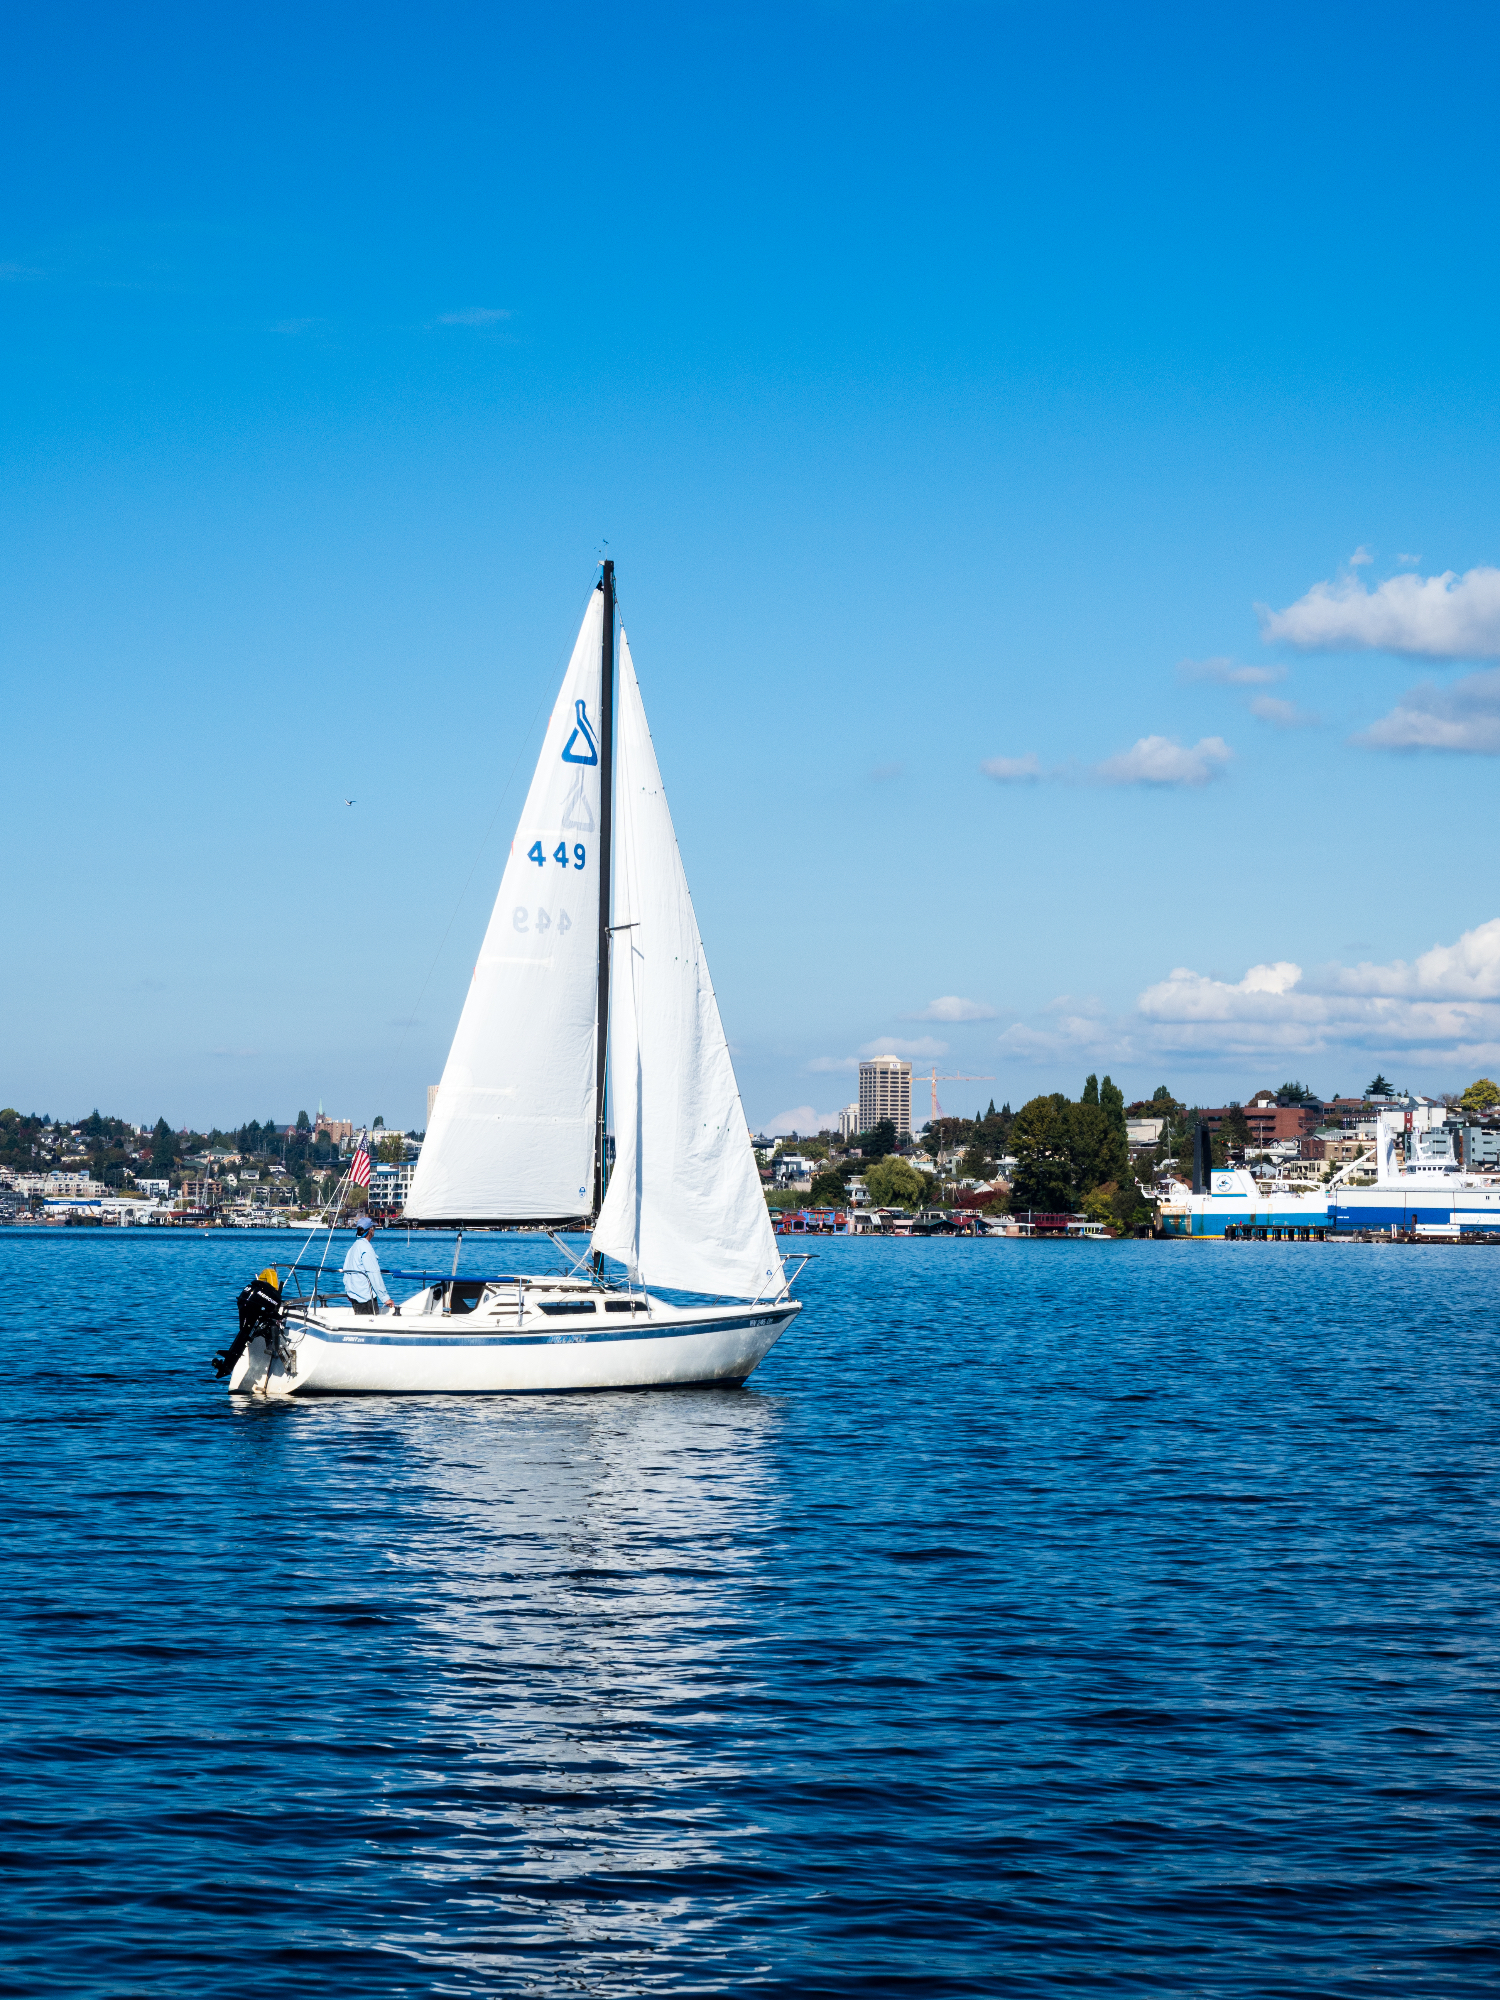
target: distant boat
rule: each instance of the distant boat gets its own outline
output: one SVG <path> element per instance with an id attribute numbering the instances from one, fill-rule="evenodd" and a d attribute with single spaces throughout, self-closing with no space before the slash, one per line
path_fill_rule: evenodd
<path id="1" fill-rule="evenodd" d="M 295 1296 L 295 1276 L 265 1330 L 231 1348 L 230 1390 L 279 1397 L 324 1393 L 525 1392 L 744 1382 L 800 1310 L 777 1248 L 625 634 L 616 642 L 614 563 L 604 562 L 558 696 L 451 1048 L 402 1220 L 417 1227 L 588 1230 L 588 1246 L 558 1275 L 456 1276 L 433 1280 L 400 1305 L 400 1316 L 358 1314 L 342 1295 Z M 714 1301 L 671 1303 L 655 1287 Z M 623 1266 L 624 1278 L 611 1282 L 603 1260 Z"/>
<path id="2" fill-rule="evenodd" d="M 1466 1171 L 1456 1154 L 1442 1107 L 1418 1105 L 1408 1110 L 1382 1110 L 1375 1119 L 1376 1136 L 1368 1154 L 1336 1171 L 1329 1181 L 1310 1188 L 1282 1181 L 1260 1182 L 1245 1168 L 1213 1168 L 1200 1147 L 1193 1189 L 1174 1181 L 1160 1207 L 1163 1234 L 1201 1238 L 1268 1237 L 1320 1240 L 1328 1236 L 1368 1233 L 1420 1236 L 1484 1237 L 1500 1235 L 1500 1178 Z M 1371 1176 L 1367 1185 L 1351 1184 L 1356 1173 Z"/>

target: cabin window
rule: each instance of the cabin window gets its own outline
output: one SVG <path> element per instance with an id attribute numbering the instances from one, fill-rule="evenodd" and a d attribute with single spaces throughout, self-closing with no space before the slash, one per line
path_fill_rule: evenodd
<path id="1" fill-rule="evenodd" d="M 485 1290 L 485 1281 L 452 1281 L 448 1287 L 448 1310 L 455 1314 L 468 1314 L 475 1310 Z"/>
<path id="2" fill-rule="evenodd" d="M 580 1314 L 594 1314 L 595 1308 L 593 1301 L 568 1301 L 553 1303 L 541 1303 L 539 1309 L 543 1314 L 552 1316 Z"/>
<path id="3" fill-rule="evenodd" d="M 631 1313 L 646 1310 L 643 1302 L 607 1301 L 604 1309 L 608 1313 Z"/>

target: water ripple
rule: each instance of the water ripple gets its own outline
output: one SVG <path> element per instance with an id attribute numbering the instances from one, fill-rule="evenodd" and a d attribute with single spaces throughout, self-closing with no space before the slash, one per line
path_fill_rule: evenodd
<path id="1" fill-rule="evenodd" d="M 547 1400 L 229 1404 L 205 1365 L 264 1246 L 243 1236 L 0 1232 L 6 1373 L 6 1991 L 65 1995 L 914 1994 L 1489 1995 L 1500 1987 L 1496 1333 L 1490 1251 L 1388 1247 L 828 1243 L 806 1277 L 807 1312 L 746 1390 Z M 500 1246 L 470 1238 L 464 1263 L 494 1261 Z"/>

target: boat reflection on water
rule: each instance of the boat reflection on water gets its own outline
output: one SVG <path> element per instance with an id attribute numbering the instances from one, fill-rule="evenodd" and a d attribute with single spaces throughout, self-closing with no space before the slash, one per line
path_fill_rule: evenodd
<path id="1" fill-rule="evenodd" d="M 380 1807 L 409 1855 L 382 1946 L 436 1966 L 482 1965 L 490 1974 L 587 1949 L 592 1977 L 617 1949 L 624 1962 L 649 1949 L 655 1978 L 680 1949 L 700 1974 L 714 1934 L 742 1906 L 727 1876 L 730 1845 L 747 1830 L 734 1796 L 747 1779 L 736 1748 L 745 1730 L 745 1654 L 753 1647 L 759 1543 L 776 1522 L 775 1401 L 746 1391 L 684 1391 L 535 1400 L 304 1406 L 316 1433 L 336 1408 L 338 1426 L 395 1444 L 400 1473 L 384 1554 L 390 1596 L 414 1611 L 403 1708 L 421 1740 L 384 1782 Z"/>

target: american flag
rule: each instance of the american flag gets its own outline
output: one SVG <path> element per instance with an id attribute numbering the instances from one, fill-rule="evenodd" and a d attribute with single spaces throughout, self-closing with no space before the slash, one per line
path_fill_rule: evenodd
<path id="1" fill-rule="evenodd" d="M 363 1187 L 368 1188 L 371 1176 L 371 1165 L 370 1156 L 362 1141 L 353 1158 L 349 1171 L 351 1181 Z"/>

